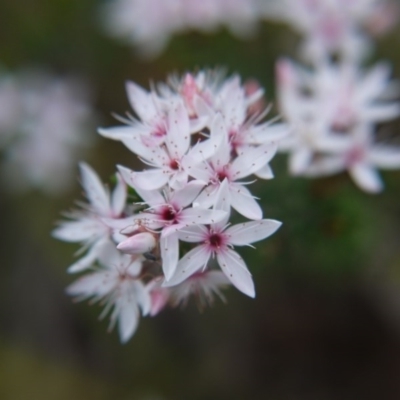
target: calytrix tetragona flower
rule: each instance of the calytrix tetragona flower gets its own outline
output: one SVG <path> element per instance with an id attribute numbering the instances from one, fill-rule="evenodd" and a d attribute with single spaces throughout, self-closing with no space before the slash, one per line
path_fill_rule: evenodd
<path id="1" fill-rule="evenodd" d="M 70 268 L 70 272 L 79 272 L 91 267 L 95 269 L 72 285 L 68 291 L 71 295 L 105 301 L 108 309 L 113 308 L 111 320 L 119 323 L 121 340 L 125 341 L 135 332 L 139 314 L 155 316 L 168 305 L 185 304 L 192 294 L 201 306 L 212 303 L 214 294 L 222 298 L 221 289 L 231 284 L 250 297 L 255 297 L 253 280 L 246 264 L 232 247 L 250 244 L 268 237 L 280 226 L 279 222 L 262 218 L 262 209 L 242 180 L 254 175 L 268 179 L 273 177 L 269 163 L 275 154 L 279 140 L 286 135 L 286 125 L 262 121 L 268 110 L 251 107 L 260 100 L 263 92 L 261 88 L 249 92 L 241 84 L 239 77 L 235 76 L 224 81 L 219 74 L 200 72 L 196 74 L 187 73 L 183 78 L 171 78 L 168 83 L 148 92 L 133 83 L 126 85 L 131 104 L 136 116 L 123 119 L 125 126 L 99 129 L 102 135 L 121 142 L 145 163 L 146 167 L 143 171 L 135 171 L 123 166 L 118 166 L 117 185 L 111 197 L 93 170 L 85 164 L 81 165 L 83 184 L 89 203 L 83 210 L 70 214 L 71 221 L 63 222 L 53 235 L 62 240 L 83 243 L 88 250 L 88 254 Z M 253 221 L 230 226 L 231 208 Z M 223 272 L 209 269 L 208 260 L 216 258 Z M 127 204 L 127 186 L 136 199 L 132 207 Z M 197 247 L 191 248 L 191 243 L 200 243 Z"/>

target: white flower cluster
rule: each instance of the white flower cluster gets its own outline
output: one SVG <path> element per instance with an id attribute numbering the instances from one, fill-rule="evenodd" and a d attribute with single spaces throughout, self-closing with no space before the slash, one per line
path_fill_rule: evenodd
<path id="1" fill-rule="evenodd" d="M 310 68 L 304 68 L 286 59 L 278 61 L 277 68 L 278 93 L 281 112 L 290 124 L 292 129 L 292 135 L 282 142 L 281 150 L 289 153 L 289 169 L 292 174 L 312 177 L 332 174 L 347 170 L 357 185 L 365 191 L 374 193 L 382 190 L 383 184 L 375 168 L 400 168 L 400 149 L 378 140 L 377 125 L 400 117 L 400 104 L 397 100 L 400 93 L 396 84 L 390 81 L 390 67 L 383 62 L 367 71 L 364 70 L 362 59 L 365 47 L 361 43 L 369 43 L 369 38 L 361 27 L 371 22 L 384 24 L 384 15 L 388 18 L 393 16 L 386 14 L 392 3 L 382 0 L 357 0 L 353 1 L 331 0 L 305 0 L 293 1 L 285 0 L 286 19 L 293 22 L 295 27 L 303 26 L 306 47 L 316 50 L 307 52 Z"/>
<path id="2" fill-rule="evenodd" d="M 105 314 L 112 308 L 111 327 L 118 322 L 121 341 L 125 342 L 134 334 L 140 314 L 154 316 L 169 303 L 173 305 L 185 303 L 190 295 L 195 295 L 200 304 L 211 303 L 215 294 L 222 297 L 221 288 L 229 284 L 251 297 L 256 296 L 253 281 L 245 262 L 233 248 L 237 246 L 246 246 L 268 237 L 278 229 L 281 222 L 264 218 L 260 206 L 246 186 L 251 183 L 242 181 L 252 175 L 268 179 L 273 177 L 269 163 L 277 149 L 278 141 L 287 134 L 285 125 L 261 121 L 268 110 L 257 111 L 263 90 L 246 90 L 237 75 L 222 81 L 220 74 L 201 72 L 195 75 L 187 74 L 182 78 L 172 77 L 167 85 L 163 84 L 149 92 L 132 82 L 128 82 L 127 89 L 129 100 L 136 117 L 129 116 L 125 125 L 98 130 L 103 136 L 121 141 L 150 168 L 137 172 L 118 165 L 117 184 L 112 194 L 104 187 L 95 173 L 87 164 L 81 164 L 82 182 L 89 203 L 68 215 L 70 220 L 61 223 L 53 233 L 56 238 L 66 241 L 83 243 L 86 254 L 68 269 L 72 273 L 91 270 L 68 288 L 68 293 L 81 299 L 92 298 L 106 303 Z M 232 208 L 249 221 L 230 226 Z M 127 203 L 128 192 L 132 189 L 141 200 L 130 207 Z"/>
<path id="3" fill-rule="evenodd" d="M 307 58 L 317 60 L 325 57 L 327 53 L 340 53 L 347 58 L 354 59 L 360 58 L 368 51 L 371 44 L 368 34 L 379 35 L 387 31 L 395 24 L 399 10 L 397 2 L 393 0 L 271 0 L 264 3 L 264 11 L 267 18 L 279 20 L 289 23 L 292 28 L 305 37 L 299 52 Z"/>
<path id="4" fill-rule="evenodd" d="M 87 135 L 93 122 L 93 116 L 91 108 L 86 100 L 86 94 L 76 82 L 69 80 L 60 80 L 38 72 L 26 72 L 13 75 L 3 75 L 0 79 L 0 146 L 3 152 L 2 173 L 8 186 L 16 189 L 37 188 L 50 193 L 56 194 L 67 188 L 71 182 L 77 159 L 77 152 L 91 142 L 91 138 Z"/>
<path id="5" fill-rule="evenodd" d="M 210 32 L 214 31 L 222 26 L 226 26 L 231 32 L 240 37 L 247 36 L 254 30 L 256 24 L 260 17 L 259 0 L 134 0 L 112 0 L 104 10 L 105 23 L 110 33 L 114 36 L 123 38 L 137 46 L 144 55 L 156 55 L 161 52 L 172 35 L 190 30 L 198 30 L 204 32 Z"/>

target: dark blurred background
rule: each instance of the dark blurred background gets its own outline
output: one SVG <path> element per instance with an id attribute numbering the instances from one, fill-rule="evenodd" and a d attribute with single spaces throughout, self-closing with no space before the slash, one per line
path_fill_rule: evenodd
<path id="1" fill-rule="evenodd" d="M 262 199 L 265 217 L 283 221 L 283 226 L 273 237 L 257 245 L 257 250 L 241 250 L 256 282 L 257 297 L 253 301 L 232 288 L 226 292 L 228 303 L 216 302 L 214 306 L 200 314 L 192 303 L 186 309 L 167 310 L 153 319 L 143 319 L 133 339 L 126 345 L 119 344 L 117 332 L 107 333 L 107 321 L 98 322 L 99 307 L 72 303 L 63 290 L 74 278 L 64 273 L 78 247 L 53 240 L 50 233 L 62 210 L 72 207 L 74 199 L 82 199 L 77 175 L 75 188 L 62 197 L 50 198 L 36 191 L 21 195 L 3 193 L 0 198 L 1 229 L 0 310 L 0 400 L 39 399 L 203 400 L 266 399 L 273 400 L 400 399 L 400 170 L 383 173 L 387 189 L 380 195 L 368 195 L 356 188 L 345 174 L 326 179 L 310 180 L 288 177 L 285 156 L 279 155 L 272 162 L 276 179 L 256 183 L 254 193 Z M 168 73 L 218 66 L 225 66 L 229 74 L 239 72 L 243 80 L 255 78 L 265 87 L 267 100 L 274 102 L 274 63 L 281 55 L 294 56 L 298 37 L 284 25 L 264 23 L 252 40 L 240 41 L 225 31 L 210 36 L 194 33 L 175 37 L 160 58 L 150 61 L 142 61 L 131 48 L 105 36 L 99 23 L 98 0 L 0 0 L 0 63 L 10 71 L 29 67 L 44 68 L 59 76 L 76 76 L 89 82 L 102 127 L 118 124 L 110 113 L 124 114 L 129 108 L 123 84 L 128 78 L 146 87 L 150 81 L 164 80 Z M 86 159 L 106 182 L 115 171 L 115 163 L 137 167 L 135 157 L 121 144 L 100 137 Z M 384 59 L 393 63 L 393 77 L 400 79 L 400 26 L 376 43 L 376 50 L 370 61 Z M 395 135 L 400 135 L 400 122 L 396 121 L 389 127 Z"/>

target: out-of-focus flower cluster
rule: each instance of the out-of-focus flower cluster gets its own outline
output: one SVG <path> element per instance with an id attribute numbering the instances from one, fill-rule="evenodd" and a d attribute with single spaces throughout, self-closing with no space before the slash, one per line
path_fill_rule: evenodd
<path id="1" fill-rule="evenodd" d="M 393 0 L 271 0 L 264 3 L 264 10 L 265 16 L 270 19 L 278 20 L 289 23 L 291 27 L 303 36 L 303 42 L 300 48 L 300 53 L 304 58 L 313 60 L 324 59 L 327 53 L 339 53 L 347 59 L 358 59 L 366 54 L 372 44 L 369 35 L 377 36 L 383 34 L 391 28 L 397 20 L 399 9 L 397 2 Z"/>
<path id="2" fill-rule="evenodd" d="M 128 0 L 115 0 L 110 2 L 104 10 L 104 20 L 109 32 L 114 36 L 123 38 L 137 46 L 144 55 L 156 55 L 160 53 L 169 41 L 170 36 L 190 30 L 198 30 L 204 32 L 212 32 L 223 26 L 227 27 L 231 32 L 240 37 L 245 37 L 253 32 L 260 18 L 260 0 Z"/>
<path id="3" fill-rule="evenodd" d="M 73 172 L 81 150 L 89 145 L 93 139 L 89 133 L 94 121 L 93 112 L 87 100 L 87 93 L 78 82 L 70 79 L 58 79 L 36 71 L 15 74 L 3 74 L 0 78 L 0 145 L 2 153 L 2 173 L 7 186 L 17 189 L 37 188 L 53 194 L 58 194 L 67 188 L 73 180 Z"/>
<path id="4" fill-rule="evenodd" d="M 388 0 L 305 0 L 293 1 L 287 0 L 273 4 L 277 15 L 291 24 L 305 36 L 302 45 L 303 55 L 309 63 L 309 67 L 302 67 L 286 59 L 280 60 L 277 65 L 277 79 L 280 110 L 291 126 L 292 135 L 282 142 L 280 149 L 289 153 L 289 169 L 292 174 L 312 177 L 332 174 L 347 170 L 357 185 L 366 192 L 378 192 L 382 190 L 383 184 L 375 168 L 400 168 L 400 148 L 378 140 L 377 126 L 400 116 L 399 90 L 397 83 L 390 80 L 390 66 L 383 62 L 369 69 L 364 68 L 363 61 L 371 41 L 368 32 L 383 32 L 392 25 L 397 14 L 395 4 Z"/>
<path id="5" fill-rule="evenodd" d="M 87 272 L 68 288 L 68 293 L 80 299 L 91 298 L 106 304 L 104 315 L 111 311 L 111 327 L 118 323 L 121 341 L 125 342 L 134 334 L 140 315 L 155 315 L 168 304 L 174 306 L 186 302 L 191 295 L 195 296 L 200 306 L 211 303 L 215 295 L 222 298 L 221 289 L 230 284 L 251 298 L 255 296 L 254 283 L 245 262 L 235 250 L 234 246 L 246 246 L 270 236 L 279 228 L 280 222 L 264 218 L 260 206 L 248 188 L 255 176 L 266 179 L 274 177 L 269 164 L 277 149 L 278 143 L 286 134 L 286 125 L 262 121 L 268 111 L 262 108 L 263 91 L 252 83 L 250 88 L 243 86 L 238 75 L 223 80 L 221 74 L 213 72 L 201 72 L 180 77 L 173 76 L 167 84 L 160 84 L 149 92 L 130 81 L 127 85 L 128 97 L 135 115 L 121 118 L 125 125 L 98 130 L 101 135 L 121 142 L 148 167 L 142 171 L 134 171 L 124 166 L 119 166 L 114 190 L 110 193 L 89 165 L 81 164 L 82 182 L 88 201 L 81 209 L 67 214 L 69 220 L 60 223 L 53 233 L 56 238 L 66 241 L 82 243 L 85 254 L 68 269 L 72 273 Z M 231 226 L 232 209 L 246 221 Z M 136 196 L 132 205 L 129 201 L 129 195 Z"/>

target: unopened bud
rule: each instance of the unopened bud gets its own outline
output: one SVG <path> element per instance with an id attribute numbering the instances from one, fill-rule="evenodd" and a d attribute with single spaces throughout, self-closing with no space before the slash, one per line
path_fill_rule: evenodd
<path id="1" fill-rule="evenodd" d="M 129 254 L 141 254 L 149 252 L 156 246 L 156 240 L 153 234 L 147 232 L 143 232 L 134 235 L 126 240 L 118 244 L 117 248 L 123 252 Z"/>

